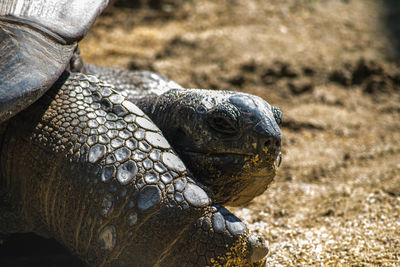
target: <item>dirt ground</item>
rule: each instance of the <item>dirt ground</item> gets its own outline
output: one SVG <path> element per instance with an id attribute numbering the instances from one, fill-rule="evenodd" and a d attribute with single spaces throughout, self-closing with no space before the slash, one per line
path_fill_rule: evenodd
<path id="1" fill-rule="evenodd" d="M 269 241 L 270 251 L 267 261 L 268 266 L 320 265 L 337 266 L 400 266 L 400 16 L 400 5 L 399 1 L 353 0 L 259 0 L 137 1 L 133 4 L 127 0 L 117 2 L 104 13 L 81 44 L 81 53 L 87 62 L 108 66 L 117 66 L 135 69 L 156 71 L 188 88 L 208 88 L 243 91 L 260 96 L 283 111 L 283 162 L 275 181 L 265 193 L 244 207 L 230 208 L 241 218 L 246 221 L 252 231 L 265 235 Z"/>

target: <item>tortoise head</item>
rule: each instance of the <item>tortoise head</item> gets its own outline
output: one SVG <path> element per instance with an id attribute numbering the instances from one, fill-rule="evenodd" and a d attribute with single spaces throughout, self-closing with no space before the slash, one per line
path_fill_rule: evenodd
<path id="1" fill-rule="evenodd" d="M 279 126 L 282 114 L 278 108 L 272 106 L 262 99 L 256 96 L 237 92 L 225 91 L 173 89 L 146 103 L 152 103 L 148 106 L 139 104 L 158 126 L 194 176 L 213 191 L 215 202 L 233 205 L 240 205 L 248 202 L 265 191 L 273 179 L 281 160 L 281 134 Z"/>

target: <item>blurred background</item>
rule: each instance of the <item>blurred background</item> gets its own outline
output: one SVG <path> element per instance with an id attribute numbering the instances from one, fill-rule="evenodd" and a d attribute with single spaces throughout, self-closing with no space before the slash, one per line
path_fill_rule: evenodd
<path id="1" fill-rule="evenodd" d="M 123 67 L 133 70 L 151 70 L 162 74 L 188 88 L 206 88 L 242 91 L 260 96 L 283 110 L 283 161 L 275 181 L 265 193 L 244 207 L 230 209 L 248 223 L 251 230 L 266 236 L 271 245 L 267 266 L 326 265 L 398 266 L 400 262 L 400 16 L 400 1 L 392 0 L 246 0 L 197 0 L 148 0 L 136 1 L 122 0 L 113 2 L 98 20 L 80 46 L 84 60 L 98 65 Z M 0 257 L 15 263 L 16 256 L 46 264 L 63 262 L 66 266 L 82 264 L 61 250 L 45 250 L 47 241 L 24 235 L 18 235 L 0 245 Z M 23 243 L 30 244 L 27 249 L 16 249 L 13 245 Z M 45 251 L 34 252 L 37 247 Z"/>

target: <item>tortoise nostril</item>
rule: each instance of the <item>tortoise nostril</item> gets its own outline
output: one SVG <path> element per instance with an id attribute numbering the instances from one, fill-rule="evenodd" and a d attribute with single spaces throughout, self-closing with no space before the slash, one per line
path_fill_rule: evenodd
<path id="1" fill-rule="evenodd" d="M 271 146 L 271 142 L 272 141 L 268 140 L 264 143 L 264 147 L 270 147 Z"/>
<path id="2" fill-rule="evenodd" d="M 265 145 L 262 147 L 258 148 L 262 150 L 261 153 L 267 153 L 272 155 L 276 155 L 280 150 L 281 146 L 281 138 L 276 136 L 268 136 L 270 137 L 266 137 L 260 145 Z"/>
<path id="3" fill-rule="evenodd" d="M 281 147 L 281 141 L 280 140 L 276 140 L 275 145 L 277 147 Z"/>

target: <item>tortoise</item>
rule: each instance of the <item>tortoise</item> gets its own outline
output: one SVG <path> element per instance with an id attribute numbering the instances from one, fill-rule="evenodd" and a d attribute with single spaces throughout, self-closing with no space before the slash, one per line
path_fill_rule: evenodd
<path id="1" fill-rule="evenodd" d="M 272 181 L 281 162 L 281 133 L 279 128 L 282 118 L 282 114 L 279 108 L 272 106 L 262 99 L 256 96 L 239 92 L 191 89 L 186 89 L 176 83 L 159 74 L 147 71 L 129 71 L 122 68 L 104 67 L 83 63 L 82 72 L 94 75 L 112 84 L 117 84 L 116 90 L 143 110 L 161 130 L 176 152 L 196 178 L 210 189 L 215 203 L 236 206 L 245 204 L 264 192 Z"/>
<path id="2" fill-rule="evenodd" d="M 198 266 L 227 264 L 240 265 L 260 265 L 268 250 L 264 239 L 250 234 L 242 222 L 221 205 L 225 200 L 214 201 L 212 192 L 191 174 L 158 128 L 138 106 L 116 91 L 119 86 L 106 83 L 101 78 L 83 73 L 70 72 L 80 68 L 75 57 L 77 44 L 106 5 L 108 1 L 92 0 L 87 2 L 44 0 L 40 1 L 10 1 L 0 4 L 0 155 L 0 195 L 0 235 L 21 232 L 34 232 L 44 236 L 53 237 L 91 266 L 155 266 Z M 137 98 L 137 103 L 145 103 L 147 95 Z"/>

